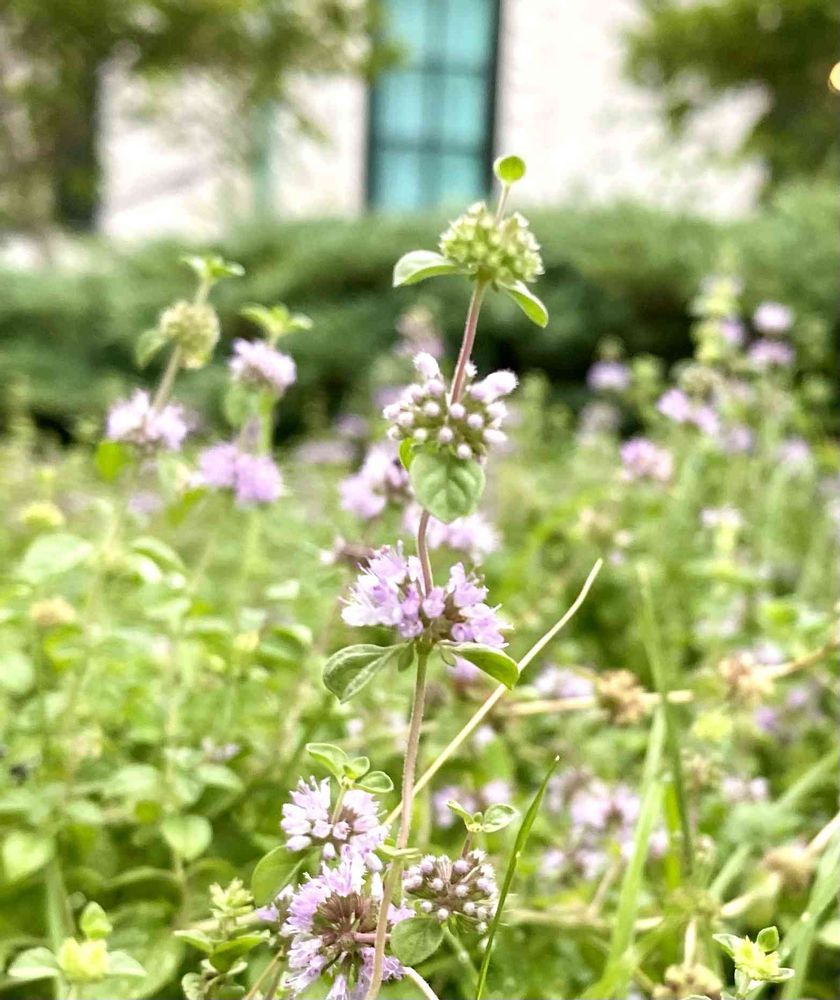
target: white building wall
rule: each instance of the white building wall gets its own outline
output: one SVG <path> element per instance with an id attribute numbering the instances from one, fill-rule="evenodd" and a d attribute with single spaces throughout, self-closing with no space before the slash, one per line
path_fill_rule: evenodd
<path id="1" fill-rule="evenodd" d="M 532 204 L 629 196 L 722 216 L 742 213 L 753 205 L 762 174 L 756 165 L 727 166 L 725 162 L 762 102 L 754 93 L 726 102 L 704 117 L 686 140 L 675 144 L 658 119 L 655 96 L 633 87 L 621 77 L 621 32 L 637 10 L 635 0 L 503 0 L 497 102 L 496 143 L 499 152 L 515 152 L 525 157 L 530 171 L 522 197 Z M 138 238 L 170 232 L 209 236 L 253 211 L 253 179 L 243 164 L 231 162 L 221 144 L 225 108 L 221 91 L 210 82 L 192 78 L 158 98 L 158 113 L 150 118 L 145 112 L 148 94 L 115 69 L 108 77 L 103 111 L 102 152 L 106 169 L 101 228 L 112 237 Z M 301 77 L 297 95 L 324 139 L 298 135 L 289 119 L 281 115 L 274 124 L 270 146 L 272 200 L 279 217 L 353 215 L 363 210 L 367 123 L 366 90 L 361 82 L 344 77 Z"/>

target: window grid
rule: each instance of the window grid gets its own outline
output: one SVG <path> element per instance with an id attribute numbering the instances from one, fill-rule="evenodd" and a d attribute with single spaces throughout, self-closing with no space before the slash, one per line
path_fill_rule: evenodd
<path id="1" fill-rule="evenodd" d="M 405 39 L 410 57 L 407 64 L 389 72 L 370 92 L 366 192 L 369 206 L 415 210 L 441 204 L 447 197 L 447 180 L 457 170 L 467 168 L 469 191 L 458 191 L 457 197 L 482 196 L 491 188 L 499 9 L 499 0 L 483 0 L 487 48 L 477 60 L 460 51 L 453 57 L 449 32 L 455 0 L 409 0 L 414 18 L 422 7 L 422 30 L 416 33 L 422 37 Z M 475 138 L 445 134 L 445 126 L 454 99 L 469 102 L 477 96 L 463 93 L 465 81 L 473 81 L 482 87 L 480 120 L 470 122 L 479 132 Z M 399 102 L 394 93 L 397 79 L 410 94 L 412 79 L 419 92 L 419 128 L 415 134 L 394 134 L 394 121 L 385 121 L 387 101 Z M 395 167 L 415 176 L 404 189 L 413 191 L 410 204 L 394 203 L 389 185 L 396 185 Z M 392 0 L 392 12 L 398 5 Z"/>

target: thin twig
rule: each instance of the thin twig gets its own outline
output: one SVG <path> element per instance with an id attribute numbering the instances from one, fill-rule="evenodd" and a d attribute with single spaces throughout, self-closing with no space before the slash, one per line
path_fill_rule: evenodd
<path id="1" fill-rule="evenodd" d="M 439 1000 L 437 995 L 426 980 L 412 968 L 406 967 L 403 970 L 404 976 L 416 985 L 420 991 L 427 1000 Z"/>

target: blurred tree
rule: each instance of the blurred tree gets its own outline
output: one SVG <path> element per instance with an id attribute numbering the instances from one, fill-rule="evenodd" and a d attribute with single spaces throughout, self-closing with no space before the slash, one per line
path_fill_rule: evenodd
<path id="1" fill-rule="evenodd" d="M 115 58 L 133 73 L 161 81 L 194 70 L 224 84 L 233 109 L 232 122 L 250 121 L 254 110 L 273 100 L 300 114 L 288 85 L 292 75 L 301 71 L 371 73 L 386 52 L 372 43 L 377 0 L 4 0 L 0 5 L 0 223 L 36 233 L 55 222 L 86 229 L 95 217 L 100 179 L 96 130 L 103 72 Z M 241 131 L 231 141 L 241 147 L 243 136 Z"/>
<path id="2" fill-rule="evenodd" d="M 766 94 L 766 106 L 742 145 L 741 154 L 761 156 L 768 170 L 768 188 L 792 177 L 824 173 L 837 167 L 836 134 L 837 95 L 828 87 L 828 76 L 835 61 L 840 16 L 836 0 L 640 0 L 642 20 L 627 33 L 626 66 L 633 80 L 664 93 L 664 110 L 670 124 L 679 132 L 695 112 L 704 109 L 720 97 L 757 84 Z"/>

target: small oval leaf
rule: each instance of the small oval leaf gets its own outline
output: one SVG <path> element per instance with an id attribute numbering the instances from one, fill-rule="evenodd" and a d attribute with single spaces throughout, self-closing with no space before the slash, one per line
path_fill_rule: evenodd
<path id="1" fill-rule="evenodd" d="M 394 786 L 392 779 L 384 772 L 380 771 L 372 771 L 356 782 L 356 787 L 375 794 L 384 794 L 393 790 Z"/>
<path id="2" fill-rule="evenodd" d="M 457 654 L 510 689 L 516 684 L 519 676 L 519 669 L 517 663 L 503 651 L 495 648 L 475 643 L 464 643 L 451 647 Z"/>
<path id="3" fill-rule="evenodd" d="M 440 946 L 443 936 L 443 929 L 436 919 L 421 917 L 415 917 L 399 922 L 391 933 L 391 949 L 403 965 L 413 967 L 432 955 Z"/>
<path id="4" fill-rule="evenodd" d="M 459 273 L 459 267 L 449 261 L 438 252 L 419 250 L 407 253 L 400 258 L 394 267 L 393 276 L 393 286 L 398 287 L 414 284 L 433 276 Z"/>
<path id="5" fill-rule="evenodd" d="M 510 285 L 500 285 L 501 290 L 505 292 L 520 308 L 531 321 L 537 325 L 544 328 L 547 324 L 549 318 L 547 309 L 541 300 L 522 282 L 519 281 Z"/>
<path id="6" fill-rule="evenodd" d="M 491 805 L 485 810 L 482 823 L 482 828 L 483 832 L 487 833 L 499 831 L 507 826 L 517 817 L 518 813 L 517 809 L 512 806 L 507 804 L 498 803 Z"/>
<path id="7" fill-rule="evenodd" d="M 251 891 L 256 905 L 261 906 L 273 901 L 281 889 L 294 879 L 307 863 L 308 855 L 292 855 L 285 846 L 278 846 L 265 855 L 256 865 L 251 877 Z"/>
<path id="8" fill-rule="evenodd" d="M 325 686 L 343 702 L 350 700 L 370 682 L 377 673 L 392 662 L 396 664 L 404 649 L 403 643 L 385 647 L 368 644 L 358 644 L 340 650 L 328 659 L 323 669 L 323 679 Z"/>
<path id="9" fill-rule="evenodd" d="M 210 822 L 203 816 L 195 815 L 169 816 L 164 820 L 161 826 L 162 835 L 174 853 L 186 861 L 193 861 L 207 849 L 212 839 L 212 828 Z"/>
<path id="10" fill-rule="evenodd" d="M 446 524 L 473 513 L 477 508 L 484 490 L 485 476 L 483 469 L 476 461 L 459 459 L 447 451 L 420 451 L 415 454 L 409 472 L 412 487 L 419 504 L 436 518 Z"/>
<path id="11" fill-rule="evenodd" d="M 348 757 L 344 750 L 331 744 L 325 743 L 308 743 L 305 750 L 312 758 L 320 763 L 338 779 L 342 777 Z"/>

